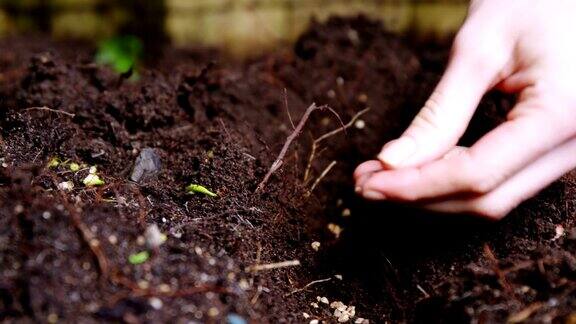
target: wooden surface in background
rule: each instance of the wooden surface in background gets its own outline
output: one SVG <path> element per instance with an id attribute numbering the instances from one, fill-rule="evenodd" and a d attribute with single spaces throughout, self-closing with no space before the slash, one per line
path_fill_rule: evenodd
<path id="1" fill-rule="evenodd" d="M 321 20 L 331 15 L 355 15 L 361 13 L 383 20 L 389 30 L 399 33 L 409 33 L 430 37 L 443 38 L 451 36 L 461 24 L 466 14 L 467 1 L 339 0 L 165 0 L 166 14 L 162 19 L 168 35 L 176 45 L 199 44 L 219 47 L 241 56 L 265 52 L 279 43 L 292 41 L 306 28 L 310 20 L 314 16 Z M 33 30 L 39 27 L 33 16 L 25 14 L 41 4 L 50 8 L 46 13 L 49 17 L 48 28 L 54 36 L 60 38 L 71 37 L 75 38 L 102 39 L 114 34 L 132 19 L 141 19 L 124 7 L 116 7 L 113 0 L 0 0 L 0 4 L 11 6 L 11 10 L 0 9 L 0 34 Z"/>

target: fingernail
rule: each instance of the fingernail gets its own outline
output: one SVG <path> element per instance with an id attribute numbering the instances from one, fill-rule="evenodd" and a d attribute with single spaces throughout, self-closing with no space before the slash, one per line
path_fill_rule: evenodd
<path id="1" fill-rule="evenodd" d="M 410 137 L 400 137 L 400 138 L 388 144 L 381 152 L 378 156 L 379 160 L 386 165 L 392 167 L 398 167 L 411 156 L 416 152 L 416 142 Z"/>
<path id="2" fill-rule="evenodd" d="M 383 194 L 379 192 L 375 191 L 369 191 L 371 190 L 363 192 L 363 197 L 370 200 L 385 200 L 386 198 L 387 197 Z"/>

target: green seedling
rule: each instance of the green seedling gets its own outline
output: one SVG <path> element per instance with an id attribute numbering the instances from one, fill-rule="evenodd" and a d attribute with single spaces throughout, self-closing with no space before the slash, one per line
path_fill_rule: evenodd
<path id="1" fill-rule="evenodd" d="M 217 194 L 214 193 L 205 187 L 201 185 L 195 184 L 191 184 L 186 187 L 186 189 L 187 193 L 192 194 L 198 193 L 206 195 L 212 197 L 217 197 Z"/>
<path id="2" fill-rule="evenodd" d="M 48 168 L 55 168 L 59 166 L 61 162 L 59 158 L 57 157 L 52 157 L 48 163 Z"/>
<path id="3" fill-rule="evenodd" d="M 146 262 L 149 258 L 150 257 L 150 253 L 147 251 L 141 251 L 141 252 L 130 255 L 128 260 L 131 264 L 136 265 L 142 264 Z"/>
<path id="4" fill-rule="evenodd" d="M 105 181 L 100 178 L 97 174 L 91 173 L 87 175 L 83 180 L 84 185 L 88 187 L 96 186 L 100 186 L 105 184 Z"/>
<path id="5" fill-rule="evenodd" d="M 110 66 L 118 73 L 125 74 L 134 69 L 143 53 L 143 46 L 141 41 L 137 37 L 128 35 L 116 36 L 102 42 L 99 47 L 95 59 L 97 63 Z"/>
<path id="6" fill-rule="evenodd" d="M 100 186 L 105 184 L 105 181 L 98 176 L 97 171 L 97 167 L 92 165 L 89 169 L 89 173 L 83 180 L 84 185 L 88 187 L 96 186 Z"/>
<path id="7" fill-rule="evenodd" d="M 73 162 L 69 164 L 69 167 L 70 171 L 75 172 L 79 171 L 80 169 L 80 165 L 77 163 Z"/>

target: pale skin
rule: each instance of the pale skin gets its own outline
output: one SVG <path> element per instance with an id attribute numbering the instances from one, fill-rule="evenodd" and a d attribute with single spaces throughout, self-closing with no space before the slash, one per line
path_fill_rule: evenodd
<path id="1" fill-rule="evenodd" d="M 471 2 L 468 17 L 455 39 L 450 60 L 445 73 L 430 98 L 401 137 L 386 144 L 376 160 L 364 162 L 355 171 L 356 192 L 368 200 L 387 200 L 410 203 L 432 211 L 474 214 L 495 220 L 501 219 L 521 203 L 576 167 L 576 17 L 576 0 L 478 0 Z M 503 123 L 468 148 L 456 146 L 484 94 L 491 89 L 517 94 L 517 102 Z"/>

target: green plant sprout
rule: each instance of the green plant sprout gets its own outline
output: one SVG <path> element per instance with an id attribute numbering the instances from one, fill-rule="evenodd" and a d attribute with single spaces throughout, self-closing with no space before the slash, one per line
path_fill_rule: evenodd
<path id="1" fill-rule="evenodd" d="M 191 184 L 186 187 L 186 190 L 188 194 L 192 194 L 199 193 L 204 194 L 211 197 L 217 197 L 217 194 L 214 193 L 205 187 L 201 185 L 195 184 Z"/>
<path id="2" fill-rule="evenodd" d="M 69 164 L 69 167 L 70 171 L 75 172 L 79 171 L 80 169 L 80 165 L 77 163 L 73 162 Z"/>
<path id="3" fill-rule="evenodd" d="M 146 262 L 149 258 L 150 257 L 150 253 L 147 251 L 143 251 L 136 253 L 129 256 L 128 260 L 131 264 L 136 265 L 142 264 Z"/>
<path id="4" fill-rule="evenodd" d="M 100 178 L 96 173 L 97 171 L 97 167 L 93 166 L 89 168 L 89 173 L 83 180 L 84 185 L 88 187 L 96 186 L 100 186 L 105 184 L 105 181 Z"/>
<path id="5" fill-rule="evenodd" d="M 55 168 L 59 166 L 61 162 L 59 158 L 57 157 L 52 157 L 48 163 L 47 166 L 49 168 Z"/>
<path id="6" fill-rule="evenodd" d="M 97 63 L 110 66 L 118 73 L 123 74 L 128 72 L 136 66 L 143 53 L 143 46 L 141 41 L 137 37 L 129 35 L 125 35 L 121 36 L 116 36 L 103 41 L 99 47 L 95 59 Z"/>

